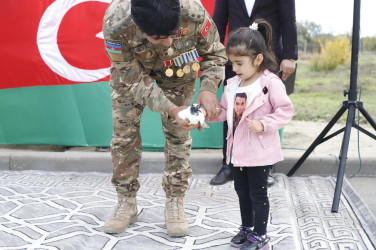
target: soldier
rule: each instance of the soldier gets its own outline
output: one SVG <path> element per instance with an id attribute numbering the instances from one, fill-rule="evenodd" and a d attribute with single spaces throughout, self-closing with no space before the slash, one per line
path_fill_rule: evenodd
<path id="1" fill-rule="evenodd" d="M 199 0 L 113 0 L 106 11 L 103 26 L 106 52 L 112 63 L 110 84 L 112 88 L 113 137 L 111 143 L 113 171 L 112 183 L 118 193 L 118 202 L 111 217 L 104 223 L 104 232 L 109 233 L 121 233 L 132 223 L 137 221 L 136 195 L 140 185 L 138 179 L 141 154 L 140 120 L 144 107 L 161 114 L 163 129 L 166 140 L 165 147 L 165 166 L 161 185 L 166 193 L 165 218 L 168 236 L 176 237 L 189 235 L 189 227 L 184 215 L 183 199 L 192 172 L 188 162 L 190 157 L 191 141 L 189 130 L 197 128 L 197 125 L 188 125 L 188 120 L 180 120 L 177 114 L 193 101 L 198 70 L 201 69 L 200 80 L 200 90 L 196 102 L 205 108 L 208 119 L 213 119 L 219 114 L 220 110 L 216 92 L 224 77 L 224 65 L 227 60 L 223 46 L 219 41 L 219 36 L 215 25 Z M 198 62 L 199 55 L 203 60 Z"/>

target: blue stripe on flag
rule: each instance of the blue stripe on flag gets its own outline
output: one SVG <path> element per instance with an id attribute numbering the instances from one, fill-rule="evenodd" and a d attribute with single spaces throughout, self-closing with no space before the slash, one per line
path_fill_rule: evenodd
<path id="1" fill-rule="evenodd" d="M 104 43 L 108 46 L 116 48 L 121 48 L 121 44 L 116 43 L 112 43 L 107 41 Z"/>

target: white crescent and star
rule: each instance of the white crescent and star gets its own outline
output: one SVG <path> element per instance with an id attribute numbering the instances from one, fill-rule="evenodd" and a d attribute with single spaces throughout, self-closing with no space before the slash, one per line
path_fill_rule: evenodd
<path id="1" fill-rule="evenodd" d="M 57 36 L 60 24 L 66 13 L 73 7 L 81 3 L 95 1 L 108 3 L 112 0 L 73 0 L 69 1 L 63 0 L 57 0 L 49 6 L 44 13 L 40 21 L 37 34 L 37 44 L 41 57 L 51 70 L 62 77 L 71 81 L 80 82 L 92 82 L 101 79 L 110 75 L 110 68 L 105 68 L 90 70 L 78 68 L 68 63 L 62 55 L 57 44 Z M 95 36 L 99 38 L 104 39 L 102 30 Z"/>

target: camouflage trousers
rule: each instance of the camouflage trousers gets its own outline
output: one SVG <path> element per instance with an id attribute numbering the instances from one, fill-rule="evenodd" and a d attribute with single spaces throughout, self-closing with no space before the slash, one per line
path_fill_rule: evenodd
<path id="1" fill-rule="evenodd" d="M 140 132 L 140 122 L 144 107 L 140 104 L 135 102 L 131 92 L 123 91 L 113 86 L 111 94 L 112 100 L 113 134 L 111 144 L 112 165 L 113 169 L 112 183 L 118 193 L 128 196 L 135 197 L 140 186 L 138 180 L 140 164 L 142 152 L 142 144 Z M 192 140 L 189 132 L 179 127 L 177 122 L 173 118 L 161 115 L 163 130 L 165 138 L 165 163 L 162 181 L 163 188 L 167 197 L 174 197 L 183 196 L 188 187 L 188 179 L 192 176 L 192 171 L 189 162 Z M 187 105 L 191 104 L 195 90 L 195 81 L 187 82 L 173 82 L 168 80 L 158 84 L 168 98 L 177 106 Z"/>

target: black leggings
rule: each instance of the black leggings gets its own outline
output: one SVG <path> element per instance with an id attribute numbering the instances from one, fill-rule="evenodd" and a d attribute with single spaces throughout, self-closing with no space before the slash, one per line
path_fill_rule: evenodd
<path id="1" fill-rule="evenodd" d="M 272 165 L 256 167 L 234 167 L 230 164 L 234 179 L 235 189 L 239 198 L 240 211 L 241 215 L 242 225 L 248 227 L 254 226 L 254 231 L 261 235 L 266 234 L 266 231 L 269 213 L 269 202 L 267 190 L 267 180 L 269 171 Z"/>

